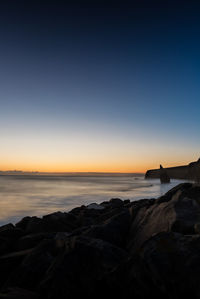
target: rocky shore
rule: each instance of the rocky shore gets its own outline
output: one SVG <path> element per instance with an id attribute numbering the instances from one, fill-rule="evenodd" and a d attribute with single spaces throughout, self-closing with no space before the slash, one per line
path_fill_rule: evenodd
<path id="1" fill-rule="evenodd" d="M 185 183 L 174 188 L 158 199 L 143 199 L 135 202 L 125 201 L 116 198 L 98 205 L 94 204 L 78 207 L 67 213 L 58 212 L 41 217 L 25 217 L 15 225 L 9 224 L 0 227 L 0 298 L 18 299 L 34 299 L 38 298 L 59 299 L 81 297 L 91 298 L 118 297 L 139 299 L 152 297 L 155 298 L 174 299 L 187 297 L 194 298 L 200 298 L 200 185 Z"/>

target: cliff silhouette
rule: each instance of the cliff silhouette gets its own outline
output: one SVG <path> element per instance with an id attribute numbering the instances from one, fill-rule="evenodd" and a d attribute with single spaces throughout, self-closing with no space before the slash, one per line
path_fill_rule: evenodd
<path id="1" fill-rule="evenodd" d="M 172 179 L 183 179 L 192 180 L 198 182 L 200 182 L 200 159 L 197 160 L 197 161 L 189 163 L 188 165 L 179 166 L 173 167 L 165 168 L 165 170 L 168 176 Z M 146 172 L 145 177 L 146 179 L 153 178 L 160 178 L 161 173 L 161 169 L 151 169 Z"/>

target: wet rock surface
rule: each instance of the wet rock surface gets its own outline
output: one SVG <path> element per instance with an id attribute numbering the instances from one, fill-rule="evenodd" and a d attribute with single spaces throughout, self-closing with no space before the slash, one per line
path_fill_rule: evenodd
<path id="1" fill-rule="evenodd" d="M 27 298 L 61 299 L 82 296 L 89 298 L 96 298 L 120 296 L 124 298 L 132 297 L 138 299 L 153 297 L 155 298 L 174 299 L 189 297 L 194 298 L 200 298 L 200 186 L 192 183 L 185 183 L 175 187 L 160 198 L 154 199 L 144 199 L 133 202 L 116 198 L 106 202 L 78 207 L 69 212 L 57 212 L 41 217 L 25 217 L 15 225 L 9 224 L 0 227 L 0 298 Z"/>

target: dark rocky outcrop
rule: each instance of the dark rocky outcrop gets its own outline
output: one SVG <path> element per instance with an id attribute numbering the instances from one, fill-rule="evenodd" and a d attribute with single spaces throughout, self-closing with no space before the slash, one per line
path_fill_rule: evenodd
<path id="1" fill-rule="evenodd" d="M 195 225 L 197 226 L 200 221 L 200 207 L 199 203 L 200 197 L 200 187 L 191 184 L 189 189 L 187 183 L 175 188 L 174 192 L 172 190 L 163 197 L 156 200 L 156 204 L 152 205 L 151 207 L 145 206 L 138 211 L 132 222 L 130 231 L 130 235 L 129 248 L 132 252 L 140 249 L 142 244 L 151 237 L 151 236 L 160 232 L 175 232 L 185 234 L 195 234 Z"/>
<path id="2" fill-rule="evenodd" d="M 77 224 L 77 220 L 75 215 L 71 213 L 66 213 L 56 212 L 51 214 L 41 217 L 43 218 L 33 217 L 27 217 L 23 218 L 20 222 L 16 224 L 16 227 L 25 230 L 25 232 L 30 233 L 52 232 L 61 231 L 71 231 L 78 227 Z"/>
<path id="3" fill-rule="evenodd" d="M 44 297 L 47 293 L 49 298 L 76 298 L 80 296 L 85 296 L 91 298 L 95 296 L 96 292 L 98 292 L 97 283 L 103 279 L 104 275 L 119 265 L 124 260 L 127 255 L 127 253 L 119 248 L 99 239 L 96 239 L 84 237 L 77 237 L 73 238 L 69 238 L 66 242 L 65 247 L 60 255 L 58 255 L 54 262 L 47 272 L 45 278 L 40 285 L 40 289 Z"/>
<path id="4" fill-rule="evenodd" d="M 101 224 L 91 226 L 90 228 L 86 230 L 83 234 L 90 237 L 100 239 L 108 242 L 121 248 L 122 247 L 123 249 L 126 245 L 127 235 L 128 235 L 131 221 L 131 215 L 129 210 L 128 210 L 121 212 L 121 213 L 111 217 L 110 219 L 105 221 Z"/>
<path id="5" fill-rule="evenodd" d="M 170 183 L 170 179 L 169 175 L 168 175 L 166 170 L 161 166 L 163 165 L 160 165 L 160 182 L 163 183 Z"/>
<path id="6" fill-rule="evenodd" d="M 165 171 L 170 178 L 173 179 L 178 179 L 191 180 L 199 183 L 200 181 L 200 159 L 187 165 L 181 166 L 171 167 L 165 168 Z M 162 171 L 162 169 L 151 169 L 146 172 L 145 177 L 147 179 L 159 179 Z"/>
<path id="7" fill-rule="evenodd" d="M 26 290 L 19 288 L 10 288 L 4 291 L 5 292 L 0 293 L 0 299 L 39 299 L 39 295 L 36 293 Z"/>
<path id="8" fill-rule="evenodd" d="M 88 298 L 118 297 L 139 299 L 152 298 L 176 299 L 188 297 L 196 299 L 200 297 L 200 186 L 192 183 L 185 183 L 177 186 L 169 191 L 164 195 L 156 199 L 144 199 L 133 202 L 128 200 L 124 201 L 116 198 L 106 202 L 78 207 L 67 213 L 57 212 L 40 218 L 36 217 L 25 217 L 15 225 L 10 224 L 0 227 L 0 298 L 25 299 L 55 299 L 74 298 L 78 296 L 84 296 Z"/>

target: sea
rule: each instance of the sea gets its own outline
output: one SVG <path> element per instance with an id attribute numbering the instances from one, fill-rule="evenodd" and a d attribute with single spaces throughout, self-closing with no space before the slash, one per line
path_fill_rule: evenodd
<path id="1" fill-rule="evenodd" d="M 92 203 L 99 203 L 103 201 L 107 201 L 112 198 L 129 199 L 133 201 L 145 198 L 152 198 L 159 197 L 178 184 L 184 182 L 183 180 L 173 180 L 168 184 L 160 184 L 159 179 L 151 179 L 145 180 L 143 176 L 140 175 L 136 176 L 108 176 L 110 175 L 102 176 L 77 176 L 75 175 L 67 176 L 30 175 L 9 175 L 3 176 L 0 176 L 0 225 L 2 225 L 10 222 L 15 223 L 25 216 L 42 216 L 57 211 L 67 212 L 75 207 L 83 205 L 88 205 Z"/>

